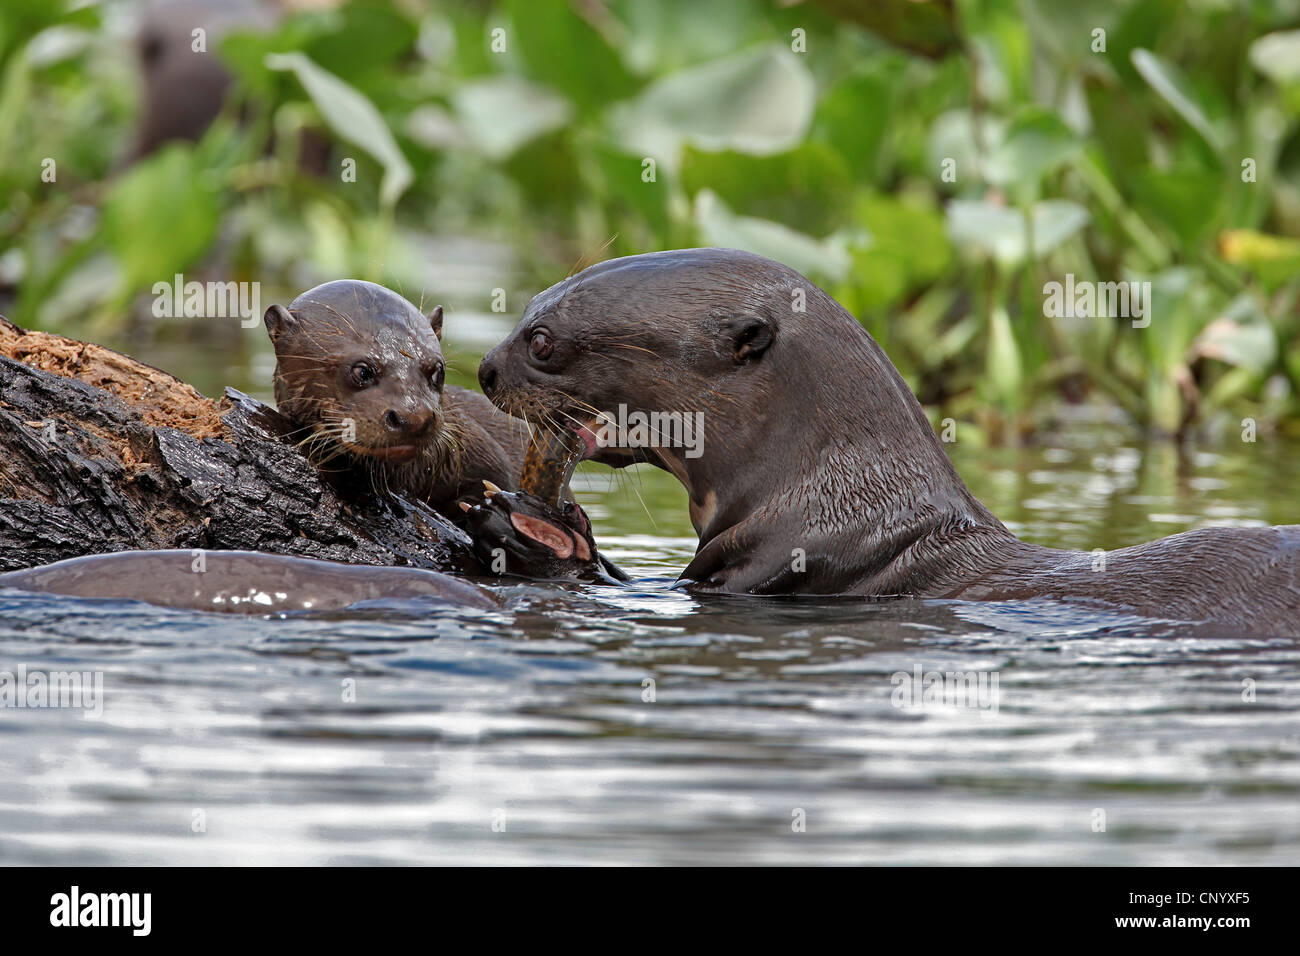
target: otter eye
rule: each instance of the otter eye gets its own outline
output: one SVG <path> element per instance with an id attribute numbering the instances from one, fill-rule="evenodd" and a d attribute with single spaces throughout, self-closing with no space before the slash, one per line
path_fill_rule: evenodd
<path id="1" fill-rule="evenodd" d="M 349 384 L 358 389 L 370 386 L 377 380 L 377 374 L 373 367 L 365 362 L 359 362 L 351 366 L 347 374 Z"/>
<path id="2" fill-rule="evenodd" d="M 553 350 L 554 344 L 552 339 L 548 333 L 542 330 L 537 330 L 533 334 L 530 340 L 530 350 L 535 358 L 540 360 L 544 360 L 550 356 Z"/>
<path id="3" fill-rule="evenodd" d="M 441 390 L 445 382 L 445 365 L 439 364 L 432 372 L 429 377 L 431 386 L 435 390 Z"/>

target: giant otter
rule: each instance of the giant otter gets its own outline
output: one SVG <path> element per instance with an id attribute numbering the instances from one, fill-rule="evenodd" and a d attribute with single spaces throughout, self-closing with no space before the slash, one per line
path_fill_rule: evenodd
<path id="1" fill-rule="evenodd" d="M 225 34 L 237 30 L 269 31 L 277 15 L 273 5 L 250 0 L 152 0 L 142 6 L 135 40 L 137 58 L 143 84 L 140 124 L 132 151 L 132 159 L 141 159 L 171 140 L 198 140 L 220 113 L 233 79 L 216 50 Z M 196 50 L 198 30 L 203 30 L 203 48 Z"/>
<path id="2" fill-rule="evenodd" d="M 535 296 L 514 332 L 484 358 L 479 375 L 485 394 L 506 411 L 533 419 L 564 420 L 583 439 L 585 456 L 615 466 L 646 460 L 676 475 L 689 493 L 691 518 L 701 543 L 681 578 L 696 592 L 895 596 L 992 600 L 1040 598 L 1102 602 L 1155 617 L 1206 622 L 1244 632 L 1300 635 L 1300 526 L 1202 529 L 1107 553 L 1103 564 L 1088 553 L 1048 549 L 1018 540 L 971 494 L 957 474 L 913 394 L 876 342 L 839 304 L 802 275 L 772 260 L 730 249 L 690 249 L 626 257 L 593 266 Z M 702 412 L 703 440 L 691 448 L 598 443 L 603 414 L 616 415 Z M 508 537 L 509 527 L 491 513 L 511 508 L 510 499 L 480 505 L 485 528 Z"/>
<path id="3" fill-rule="evenodd" d="M 301 447 L 321 469 L 356 470 L 366 477 L 377 492 L 393 492 L 426 502 L 455 520 L 462 515 L 456 501 L 483 489 L 485 483 L 514 489 L 521 473 L 529 436 L 523 423 L 506 416 L 478 393 L 445 384 L 446 363 L 440 346 L 443 312 L 438 306 L 427 316 L 399 294 L 377 284 L 355 280 L 335 280 L 302 293 L 286 308 L 272 304 L 263 317 L 275 350 L 274 392 L 279 411 L 298 427 Z"/>

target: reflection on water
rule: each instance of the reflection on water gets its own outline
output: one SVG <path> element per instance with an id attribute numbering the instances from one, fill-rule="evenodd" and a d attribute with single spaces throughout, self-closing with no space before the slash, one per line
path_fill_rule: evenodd
<path id="1" fill-rule="evenodd" d="M 604 547 L 639 579 L 632 589 L 516 585 L 501 588 L 508 611 L 446 613 L 416 603 L 384 602 L 345 613 L 266 620 L 163 611 L 140 605 L 0 593 L 0 668 L 103 671 L 106 701 L 101 720 L 69 710 L 0 709 L 0 861 L 11 863 L 780 863 L 1300 863 L 1300 642 L 1180 637 L 1131 619 L 1051 605 L 724 599 L 700 602 L 669 587 L 695 547 L 680 489 L 661 473 L 591 470 L 576 482 Z M 976 492 L 1022 536 L 1050 545 L 1106 549 L 1208 523 L 1300 521 L 1291 483 L 1300 448 L 1266 443 L 1192 454 L 1114 446 L 1115 430 L 1077 428 L 1045 450 L 984 452 L 953 446 L 954 459 Z M 925 679 L 959 673 L 996 679 L 996 706 L 922 693 Z M 911 706 L 897 706 L 901 687 L 916 691 Z"/>

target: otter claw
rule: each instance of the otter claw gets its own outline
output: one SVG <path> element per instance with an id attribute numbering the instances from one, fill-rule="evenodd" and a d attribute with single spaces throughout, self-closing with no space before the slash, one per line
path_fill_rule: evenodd
<path id="1" fill-rule="evenodd" d="M 470 502 L 461 500 L 458 504 L 460 508 L 463 512 L 468 512 L 472 510 L 473 506 Z"/>
<path id="2" fill-rule="evenodd" d="M 483 478 L 483 483 L 485 490 L 485 496 L 489 498 L 501 492 L 501 488 L 489 480 Z"/>

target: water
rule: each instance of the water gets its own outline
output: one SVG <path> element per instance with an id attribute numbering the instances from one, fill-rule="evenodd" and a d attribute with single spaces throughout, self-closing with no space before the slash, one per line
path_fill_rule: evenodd
<path id="1" fill-rule="evenodd" d="M 603 547 L 639 580 L 635 588 L 504 586 L 504 612 L 452 612 L 399 601 L 341 614 L 259 619 L 160 610 L 143 605 L 0 593 L 0 668 L 103 671 L 106 702 L 99 720 L 68 710 L 0 710 L 0 862 L 45 864 L 608 863 L 1211 864 L 1300 863 L 1300 641 L 1185 638 L 1144 622 L 1050 605 L 724 599 L 698 601 L 668 587 L 695 547 L 679 487 L 659 471 L 620 477 L 597 468 L 577 480 Z M 1071 426 L 1045 449 L 987 452 L 956 443 L 952 454 L 975 491 L 1026 538 L 1057 546 L 1110 548 L 1202 524 L 1300 521 L 1289 468 L 1300 447 L 1265 443 L 1180 455 L 1169 447 L 1116 446 L 1115 428 Z M 895 676 L 917 670 L 997 675 L 997 706 L 894 707 Z"/>
<path id="2" fill-rule="evenodd" d="M 669 587 L 695 549 L 681 488 L 657 470 L 614 472 L 594 467 L 575 480 L 602 547 L 638 579 L 634 588 L 507 585 L 503 612 L 454 612 L 398 601 L 340 614 L 261 619 L 160 610 L 146 605 L 0 593 L 0 669 L 102 671 L 106 701 L 99 720 L 71 710 L 0 709 L 0 863 L 322 864 L 327 863 L 942 863 L 1171 864 L 1300 862 L 1300 641 L 1206 640 L 1141 621 L 1042 604 L 694 599 Z M 1135 446 L 1113 422 L 1069 421 L 1044 448 L 984 451 L 960 432 L 950 452 L 971 488 L 1019 535 L 1046 546 L 1109 549 L 1207 524 L 1300 522 L 1293 477 L 1300 445 L 1279 440 L 1179 452 L 1169 445 Z M 225 381 L 267 398 L 272 356 L 258 329 L 224 334 L 202 351 L 183 337 L 115 343 L 214 392 Z M 997 695 L 967 705 L 893 706 L 917 670 L 996 675 Z M 507 319 L 456 311 L 448 320 L 448 351 L 461 385 L 471 382 L 477 355 L 506 333 Z M 228 366 L 197 362 L 195 354 L 227 354 Z"/>

